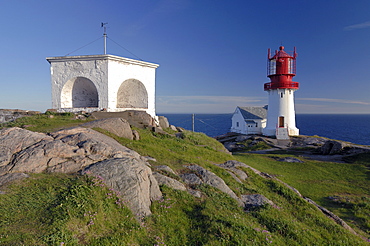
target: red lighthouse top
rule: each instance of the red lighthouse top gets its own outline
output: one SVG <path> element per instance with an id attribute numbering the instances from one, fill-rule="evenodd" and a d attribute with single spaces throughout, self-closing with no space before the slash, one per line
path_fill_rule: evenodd
<path id="1" fill-rule="evenodd" d="M 285 51 L 283 46 L 279 46 L 279 51 L 276 50 L 274 55 L 272 57 L 269 48 L 268 51 L 268 77 L 270 78 L 271 82 L 264 84 L 264 90 L 285 89 L 299 89 L 299 82 L 293 82 L 292 79 L 295 75 L 296 71 L 296 59 L 297 55 L 295 47 L 293 52 L 294 53 L 290 54 Z"/>

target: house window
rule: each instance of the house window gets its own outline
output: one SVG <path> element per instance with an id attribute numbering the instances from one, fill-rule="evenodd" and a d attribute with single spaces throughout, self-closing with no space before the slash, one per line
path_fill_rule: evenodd
<path id="1" fill-rule="evenodd" d="M 236 127 L 239 127 L 239 122 L 236 122 Z"/>
<path id="2" fill-rule="evenodd" d="M 258 127 L 258 123 L 256 123 L 255 127 Z"/>

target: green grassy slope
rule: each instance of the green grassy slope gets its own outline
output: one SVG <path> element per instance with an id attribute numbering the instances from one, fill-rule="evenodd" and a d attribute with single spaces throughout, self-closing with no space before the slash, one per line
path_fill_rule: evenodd
<path id="1" fill-rule="evenodd" d="M 113 136 L 119 142 L 143 155 L 154 157 L 157 161 L 151 161 L 152 165 L 168 165 L 179 173 L 184 171 L 183 164 L 198 164 L 212 171 L 222 178 L 236 194 L 262 194 L 274 202 L 273 206 L 269 205 L 246 212 L 231 198 L 218 190 L 206 185 L 196 186 L 205 196 L 201 198 L 195 198 L 186 192 L 173 190 L 165 186 L 161 187 L 164 196 L 162 200 L 153 202 L 152 209 L 153 215 L 148 217 L 143 221 L 137 221 L 121 199 L 116 196 L 115 192 L 105 187 L 99 179 L 75 175 L 57 174 L 32 174 L 30 178 L 12 184 L 5 188 L 6 194 L 0 195 L 0 245 L 368 245 L 363 239 L 350 233 L 326 217 L 320 212 L 277 181 L 260 177 L 248 169 L 243 170 L 250 176 L 244 183 L 238 183 L 229 173 L 214 165 L 236 158 L 253 167 L 277 175 L 281 179 L 293 186 L 302 183 L 298 188 L 305 194 L 304 186 L 312 184 L 299 181 L 305 175 L 294 175 L 289 166 L 297 173 L 302 173 L 302 167 L 293 168 L 292 163 L 284 168 L 287 164 L 257 155 L 244 155 L 234 156 L 218 151 L 223 146 L 215 140 L 199 133 L 185 132 L 183 139 L 152 133 L 146 130 L 139 130 L 141 138 L 137 142 Z M 326 172 L 325 164 L 312 162 L 311 169 L 315 169 L 316 163 L 320 168 L 313 183 L 329 184 L 333 177 L 321 173 L 334 173 L 335 180 L 342 182 L 341 188 L 348 186 L 346 192 L 362 197 L 368 196 L 366 189 L 366 179 L 361 175 L 362 169 L 356 166 L 361 164 L 347 165 L 348 173 L 357 173 L 360 179 L 353 187 L 349 175 L 344 176 L 333 171 L 331 166 Z M 311 191 L 313 195 L 306 195 L 319 202 L 326 193 L 316 188 Z M 338 195 L 343 190 L 336 191 L 334 186 L 329 189 Z M 361 235 L 367 235 L 364 228 Z M 363 188 L 357 188 L 360 183 Z"/>

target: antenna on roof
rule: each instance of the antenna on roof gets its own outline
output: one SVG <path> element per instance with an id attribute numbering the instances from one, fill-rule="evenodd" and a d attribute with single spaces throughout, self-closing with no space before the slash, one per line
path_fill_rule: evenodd
<path id="1" fill-rule="evenodd" d="M 106 26 L 108 23 L 105 23 L 101 22 L 101 27 L 104 27 L 104 31 L 103 35 L 104 39 L 104 56 L 106 53 L 106 47 L 107 43 L 106 39 L 107 41 Z"/>

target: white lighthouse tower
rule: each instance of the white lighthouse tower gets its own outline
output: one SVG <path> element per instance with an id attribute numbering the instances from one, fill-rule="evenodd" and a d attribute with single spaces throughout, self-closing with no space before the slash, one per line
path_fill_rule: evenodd
<path id="1" fill-rule="evenodd" d="M 292 79 L 295 75 L 296 71 L 296 59 L 297 55 L 295 47 L 292 54 L 289 54 L 285 51 L 283 46 L 279 46 L 279 51 L 275 51 L 275 55 L 271 56 L 270 49 L 268 49 L 268 76 L 271 82 L 264 84 L 264 90 L 268 92 L 269 96 L 268 103 L 267 124 L 263 131 L 263 135 L 270 136 L 275 136 L 278 138 L 289 138 L 289 136 L 294 136 L 299 135 L 299 130 L 296 126 L 295 118 L 294 97 L 294 93 L 299 87 L 299 82 L 293 82 Z"/>

